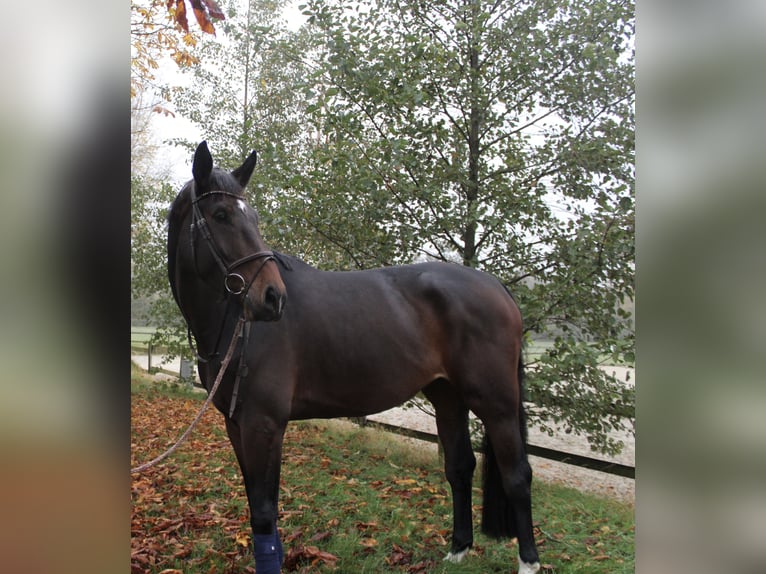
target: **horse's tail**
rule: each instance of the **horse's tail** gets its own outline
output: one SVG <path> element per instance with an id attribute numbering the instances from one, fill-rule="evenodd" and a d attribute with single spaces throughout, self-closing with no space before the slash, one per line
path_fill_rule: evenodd
<path id="1" fill-rule="evenodd" d="M 483 504 L 481 530 L 484 534 L 493 538 L 513 538 L 517 536 L 517 532 L 513 509 L 513 502 L 506 492 L 503 483 L 503 479 L 489 435 L 485 433 L 483 447 Z M 524 367 L 522 358 L 520 356 L 517 371 L 517 375 L 519 387 L 519 430 L 524 450 L 523 459 L 526 463 L 526 448 L 527 438 L 526 415 L 523 403 L 523 393 Z"/>

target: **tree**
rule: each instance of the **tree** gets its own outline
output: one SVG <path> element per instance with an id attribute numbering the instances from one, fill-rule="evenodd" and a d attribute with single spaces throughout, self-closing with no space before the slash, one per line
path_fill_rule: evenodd
<path id="1" fill-rule="evenodd" d="M 169 176 L 170 166 L 158 166 L 156 159 L 161 146 L 153 127 L 152 120 L 157 116 L 156 107 L 160 105 L 160 101 L 145 92 L 139 92 L 131 101 L 131 174 L 133 178 L 158 182 L 167 180 Z"/>
<path id="2" fill-rule="evenodd" d="M 258 151 L 258 165 L 248 187 L 261 216 L 261 225 L 264 236 L 274 247 L 324 258 L 331 249 L 301 228 L 303 207 L 290 199 L 288 191 L 305 182 L 306 158 L 316 139 L 316 132 L 310 129 L 305 113 L 306 101 L 302 86 L 311 72 L 302 57 L 313 50 L 312 39 L 305 30 L 289 31 L 283 16 L 286 0 L 233 0 L 227 4 L 227 21 L 220 27 L 221 41 L 201 41 L 196 51 L 201 61 L 188 69 L 192 79 L 190 86 L 174 89 L 173 98 L 177 111 L 199 126 L 214 153 L 217 164 L 236 166 L 253 150 Z M 176 144 L 193 150 L 199 142 L 176 140 Z"/>
<path id="3" fill-rule="evenodd" d="M 148 303 L 148 313 L 152 325 L 159 327 L 152 340 L 153 344 L 158 344 L 168 349 L 168 356 L 179 355 L 189 356 L 191 351 L 186 345 L 186 328 L 171 293 L 167 277 L 166 254 L 166 219 L 167 209 L 177 192 L 169 184 L 158 182 L 149 177 L 134 176 L 131 181 L 131 289 L 133 302 Z"/>
<path id="4" fill-rule="evenodd" d="M 136 319 L 142 323 L 151 318 L 151 324 L 164 326 L 152 342 L 171 347 L 171 355 L 180 352 L 177 342 L 182 331 L 168 283 L 165 263 L 165 215 L 169 204 L 173 198 L 174 190 L 165 182 L 168 177 L 167 167 L 159 169 L 154 160 L 158 147 L 151 129 L 155 106 L 143 103 L 148 92 L 140 91 L 131 100 L 131 287 L 132 301 L 131 318 L 134 325 Z"/>
<path id="5" fill-rule="evenodd" d="M 290 251 L 304 251 L 297 247 L 303 236 L 284 215 L 286 203 L 281 202 L 284 192 L 300 168 L 310 136 L 306 131 L 302 109 L 303 93 L 294 87 L 308 75 L 297 57 L 286 58 L 285 53 L 305 53 L 309 45 L 304 34 L 288 32 L 281 14 L 287 2 L 266 0 L 240 1 L 234 0 L 226 4 L 226 21 L 219 26 L 217 38 L 207 37 L 195 43 L 195 55 L 186 68 L 191 77 L 190 86 L 163 90 L 173 102 L 176 111 L 198 125 L 214 150 L 217 166 L 237 165 L 255 148 L 259 153 L 259 166 L 247 187 L 258 195 L 253 202 L 261 212 L 261 226 L 266 239 L 276 239 L 275 248 L 283 244 Z M 133 187 L 133 244 L 134 296 L 151 300 L 150 322 L 158 327 L 162 344 L 185 338 L 185 328 L 167 286 L 164 216 L 175 193 L 156 178 L 143 176 L 139 173 L 140 163 L 135 161 Z M 171 142 L 193 151 L 199 142 L 176 140 Z M 134 142 L 147 146 L 135 129 Z M 145 120 L 145 116 L 134 110 L 135 120 Z M 175 345 L 175 352 L 187 351 Z"/>
<path id="6" fill-rule="evenodd" d="M 175 63 L 182 67 L 196 63 L 198 58 L 189 51 L 197 44 L 197 37 L 189 31 L 185 0 L 131 0 L 131 98 L 146 90 L 155 80 L 154 72 L 159 66 L 158 61 L 162 54 L 168 53 Z M 210 18 L 224 18 L 223 14 L 213 0 L 188 0 L 202 32 L 215 35 L 215 31 Z"/>
<path id="7" fill-rule="evenodd" d="M 619 448 L 605 435 L 610 428 L 623 428 L 633 415 L 634 391 L 597 368 L 602 360 L 633 362 L 633 324 L 625 306 L 634 296 L 634 168 L 633 3 L 620 0 L 522 0 L 511 3 L 482 0 L 370 0 L 360 3 L 307 1 L 304 11 L 323 38 L 324 58 L 311 82 L 315 130 L 324 135 L 313 150 L 313 162 L 306 175 L 311 184 L 296 188 L 321 235 L 349 254 L 360 267 L 401 262 L 424 256 L 457 261 L 492 272 L 514 291 L 524 314 L 526 334 L 552 340 L 552 346 L 530 365 L 529 392 L 540 409 L 538 423 L 564 420 L 576 432 L 586 434 L 594 447 L 607 451 Z"/>
<path id="8" fill-rule="evenodd" d="M 634 157 L 633 2 L 614 0 L 522 0 L 512 3 L 485 0 L 328 2 L 308 0 L 304 8 L 312 26 L 288 33 L 281 18 L 282 2 L 254 0 L 228 6 L 220 41 L 199 43 L 192 87 L 172 93 L 178 111 L 202 127 L 220 165 L 236 165 L 254 148 L 261 159 L 250 185 L 267 240 L 276 247 L 299 253 L 314 264 L 335 269 L 403 263 L 424 258 L 442 259 L 481 268 L 496 275 L 513 291 L 524 313 L 526 335 L 551 341 L 544 354 L 529 361 L 528 390 L 536 406 L 532 418 L 544 427 L 562 419 L 573 431 L 586 434 L 594 447 L 607 451 L 618 448 L 607 437 L 608 428 L 624 428 L 633 416 L 634 392 L 599 369 L 600 362 L 633 362 L 634 330 L 629 307 L 633 299 Z"/>

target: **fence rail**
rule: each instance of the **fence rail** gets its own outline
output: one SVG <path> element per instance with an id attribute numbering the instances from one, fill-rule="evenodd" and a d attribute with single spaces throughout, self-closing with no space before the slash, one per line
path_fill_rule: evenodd
<path id="1" fill-rule="evenodd" d="M 623 464 L 566 452 L 527 443 L 527 454 L 588 469 L 624 477 L 635 479 L 635 467 Z M 438 444 L 438 435 L 426 432 L 402 427 L 379 421 L 365 420 L 362 426 L 375 428 L 400 435 Z"/>
<path id="2" fill-rule="evenodd" d="M 147 372 L 159 372 L 170 375 L 180 375 L 177 371 L 161 367 L 161 361 L 159 366 L 153 365 L 153 358 L 162 356 L 164 347 L 157 347 L 152 342 L 147 340 L 131 339 L 131 355 L 140 354 L 145 354 L 147 357 Z"/>

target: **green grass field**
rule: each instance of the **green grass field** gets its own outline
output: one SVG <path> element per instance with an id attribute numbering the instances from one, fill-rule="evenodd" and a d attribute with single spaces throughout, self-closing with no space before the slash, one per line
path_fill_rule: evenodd
<path id="1" fill-rule="evenodd" d="M 454 565 L 441 561 L 448 549 L 451 526 L 451 500 L 440 461 L 434 450 L 415 447 L 386 432 L 359 428 L 342 421 L 310 421 L 290 424 L 285 439 L 280 496 L 280 530 L 287 558 L 282 572 L 378 573 L 383 572 L 483 573 L 516 571 L 517 555 L 516 541 L 496 542 L 476 532 L 474 548 L 462 564 Z M 237 464 L 224 430 L 222 415 L 211 409 L 177 453 L 154 469 L 132 478 L 132 572 L 158 573 L 163 571 L 223 573 L 253 572 L 247 504 Z M 533 486 L 535 532 L 545 573 L 618 573 L 634 571 L 634 507 L 537 480 Z M 142 463 L 160 453 L 182 433 L 201 405 L 202 397 L 171 385 L 151 383 L 137 370 L 132 385 L 132 466 Z M 475 521 L 480 514 L 481 493 L 478 471 L 474 487 Z"/>
<path id="2" fill-rule="evenodd" d="M 131 327 L 131 343 L 133 344 L 148 343 L 155 330 L 154 328 L 150 327 Z"/>

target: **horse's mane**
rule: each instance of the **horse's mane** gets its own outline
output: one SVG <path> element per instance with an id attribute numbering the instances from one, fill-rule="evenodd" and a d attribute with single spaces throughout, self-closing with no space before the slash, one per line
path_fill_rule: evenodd
<path id="1" fill-rule="evenodd" d="M 176 255 L 181 224 L 190 207 L 190 203 L 187 199 L 191 192 L 191 186 L 195 184 L 192 179 L 184 185 L 184 186 L 171 204 L 167 215 L 168 235 L 167 247 L 168 267 L 168 278 L 172 293 L 177 304 L 180 310 L 181 306 L 177 291 L 175 278 L 176 260 Z"/>

